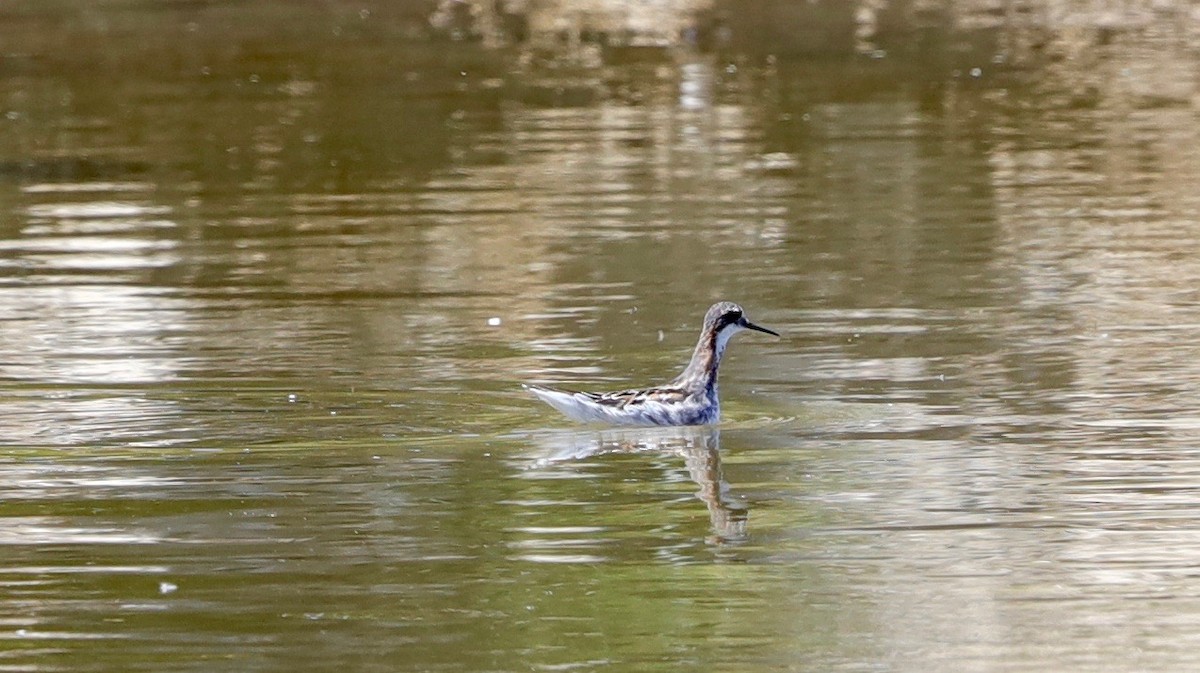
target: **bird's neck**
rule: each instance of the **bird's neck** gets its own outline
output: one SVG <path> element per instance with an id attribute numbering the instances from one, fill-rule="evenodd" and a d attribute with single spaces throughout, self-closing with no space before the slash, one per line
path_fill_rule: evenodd
<path id="1" fill-rule="evenodd" d="M 715 396 L 717 384 L 718 370 L 730 334 L 721 334 L 705 329 L 701 334 L 688 365 L 672 383 L 683 387 L 692 394 L 708 390 Z"/>

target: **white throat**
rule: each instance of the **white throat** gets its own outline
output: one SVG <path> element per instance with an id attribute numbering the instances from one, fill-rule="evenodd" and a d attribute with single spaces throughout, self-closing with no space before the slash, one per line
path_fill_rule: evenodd
<path id="1" fill-rule="evenodd" d="M 736 324 L 729 324 L 717 334 L 715 348 L 715 358 L 719 361 L 723 355 L 723 353 L 729 341 L 733 335 L 745 329 L 741 326 Z"/>

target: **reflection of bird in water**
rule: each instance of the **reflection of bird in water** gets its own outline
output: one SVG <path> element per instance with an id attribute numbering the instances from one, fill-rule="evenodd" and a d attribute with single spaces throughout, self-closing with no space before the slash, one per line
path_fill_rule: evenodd
<path id="1" fill-rule="evenodd" d="M 613 430 L 594 433 L 573 433 L 553 436 L 553 451 L 536 461 L 535 468 L 612 453 L 630 453 L 651 452 L 683 456 L 690 477 L 699 487 L 696 495 L 707 506 L 714 535 L 711 541 L 718 543 L 744 540 L 747 536 L 748 511 L 745 505 L 729 497 L 729 486 L 723 477 L 720 454 L 720 431 L 713 427 L 698 427 L 655 430 Z"/>
<path id="2" fill-rule="evenodd" d="M 727 343 L 734 334 L 747 329 L 780 336 L 775 332 L 746 320 L 742 307 L 730 302 L 720 302 L 710 308 L 705 317 L 701 333 L 690 362 L 681 374 L 670 382 L 661 386 L 604 393 L 575 392 L 530 385 L 524 387 L 542 400 L 573 420 L 621 425 L 659 426 L 678 426 L 711 424 L 719 421 L 720 411 L 717 384 L 718 368 Z"/>
<path id="3" fill-rule="evenodd" d="M 723 477 L 719 448 L 719 431 L 713 429 L 705 446 L 686 449 L 682 452 L 691 478 L 700 488 L 697 495 L 705 504 L 708 509 L 715 537 L 715 542 L 739 541 L 747 538 L 747 527 L 748 511 L 745 505 L 729 497 L 729 486 Z"/>

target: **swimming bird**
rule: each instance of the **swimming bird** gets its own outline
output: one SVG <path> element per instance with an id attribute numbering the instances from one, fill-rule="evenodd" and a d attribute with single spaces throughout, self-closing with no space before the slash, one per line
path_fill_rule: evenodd
<path id="1" fill-rule="evenodd" d="M 666 426 L 703 425 L 719 422 L 720 410 L 717 382 L 720 361 L 730 338 L 742 330 L 754 330 L 780 337 L 777 332 L 755 324 L 746 319 L 742 307 L 732 302 L 719 302 L 710 307 L 705 316 L 699 339 L 689 363 L 679 375 L 665 385 L 601 393 L 568 391 L 535 385 L 522 386 L 539 398 L 573 420 L 618 425 Z"/>

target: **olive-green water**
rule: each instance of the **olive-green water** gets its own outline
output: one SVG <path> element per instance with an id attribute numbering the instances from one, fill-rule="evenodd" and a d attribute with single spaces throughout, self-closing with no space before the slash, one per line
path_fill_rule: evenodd
<path id="1" fill-rule="evenodd" d="M 638 50 L 601 56 L 571 42 L 492 45 L 423 29 L 431 4 L 53 1 L 0 8 L 0 671 L 1182 671 L 1200 663 L 1200 140 L 1194 28 L 1105 32 L 1015 64 L 998 45 L 977 54 L 942 35 L 942 51 L 768 58 L 761 53 Z M 732 299 L 783 338 L 748 332 L 734 340 L 722 370 L 723 424 L 711 429 L 639 431 L 577 427 L 519 390 L 526 380 L 604 390 L 669 379 L 687 359 L 705 308 Z"/>

